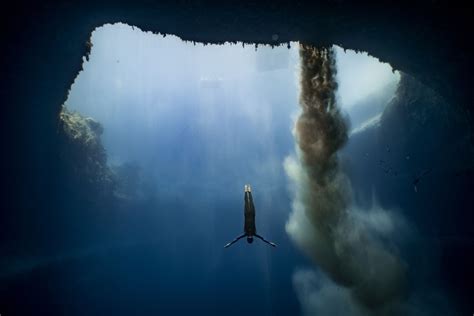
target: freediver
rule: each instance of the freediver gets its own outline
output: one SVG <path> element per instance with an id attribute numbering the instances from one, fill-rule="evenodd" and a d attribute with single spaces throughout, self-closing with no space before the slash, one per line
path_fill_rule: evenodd
<path id="1" fill-rule="evenodd" d="M 253 237 L 257 237 L 266 243 L 274 247 L 276 247 L 275 243 L 268 241 L 261 236 L 256 233 L 255 218 L 255 208 L 253 202 L 250 185 L 244 185 L 244 199 L 245 203 L 244 210 L 244 233 L 233 240 L 224 246 L 224 248 L 230 247 L 233 244 L 242 238 L 247 236 L 247 243 L 253 243 Z"/>

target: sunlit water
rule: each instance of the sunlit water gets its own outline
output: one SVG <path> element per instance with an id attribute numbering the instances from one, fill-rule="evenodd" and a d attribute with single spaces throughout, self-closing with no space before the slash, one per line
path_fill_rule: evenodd
<path id="1" fill-rule="evenodd" d="M 143 301 L 153 300 L 153 293 L 160 293 L 159 303 L 170 307 L 183 300 L 208 312 L 207 307 L 220 312 L 252 310 L 252 314 L 293 314 L 298 305 L 291 281 L 293 271 L 298 267 L 309 265 L 289 240 L 284 229 L 291 207 L 288 183 L 283 167 L 284 158 L 296 152 L 292 129 L 298 110 L 298 43 L 273 48 L 249 45 L 205 45 L 185 42 L 174 36 L 163 37 L 121 24 L 99 27 L 92 35 L 92 53 L 72 87 L 66 106 L 98 121 L 104 126 L 103 142 L 108 154 L 109 165 L 114 166 L 129 162 L 137 164 L 148 185 L 146 194 L 155 196 L 159 203 L 150 205 L 148 210 L 134 209 L 129 212 L 156 212 L 155 222 L 131 230 L 151 229 L 150 235 L 161 241 L 151 252 L 136 250 L 130 251 L 131 261 L 122 272 L 142 280 L 157 278 L 161 288 L 143 286 L 140 281 L 140 292 L 150 296 Z M 389 65 L 380 63 L 374 58 L 336 47 L 339 85 L 338 96 L 342 108 L 351 121 L 351 130 L 357 132 L 376 123 L 386 104 L 393 96 L 399 77 Z M 224 251 L 221 247 L 242 232 L 243 187 L 247 182 L 252 185 L 257 212 L 257 228 L 261 234 L 279 245 L 276 250 L 258 241 L 250 246 L 243 241 Z M 160 261 L 156 274 L 149 276 L 136 264 L 151 259 Z M 124 288 L 136 283 L 124 281 Z M 171 297 L 169 301 L 163 300 L 163 294 Z M 243 303 L 235 307 L 235 300 Z"/>

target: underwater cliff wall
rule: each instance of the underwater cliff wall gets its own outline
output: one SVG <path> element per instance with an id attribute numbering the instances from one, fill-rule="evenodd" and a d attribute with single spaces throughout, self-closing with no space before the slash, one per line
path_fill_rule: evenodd
<path id="1" fill-rule="evenodd" d="M 446 287 L 457 294 L 450 298 L 464 306 L 469 305 L 468 295 L 474 288 L 463 280 L 474 278 L 468 267 L 474 264 L 472 253 L 472 242 L 467 242 L 474 233 L 471 223 L 474 221 L 473 213 L 469 210 L 474 208 L 474 199 L 471 192 L 474 185 L 472 174 L 474 163 L 474 150 L 469 136 L 470 122 L 462 109 L 451 106 L 435 91 L 406 74 L 402 74 L 395 97 L 389 102 L 378 123 L 358 133 L 352 135 L 347 147 L 343 151 L 343 156 L 352 184 L 360 190 L 356 200 L 362 205 L 370 205 L 375 195 L 383 208 L 395 208 L 401 210 L 404 216 L 412 221 L 411 232 L 400 232 L 400 238 L 414 234 L 418 237 L 408 246 L 418 257 L 411 255 L 406 259 L 414 264 L 409 271 L 409 278 L 426 285 L 426 292 L 442 286 L 438 284 L 430 284 L 430 280 L 441 279 Z M 427 263 L 433 264 L 436 268 L 426 270 Z"/>

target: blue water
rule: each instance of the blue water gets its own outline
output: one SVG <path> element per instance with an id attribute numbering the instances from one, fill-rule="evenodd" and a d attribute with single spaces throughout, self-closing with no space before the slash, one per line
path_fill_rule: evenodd
<path id="1" fill-rule="evenodd" d="M 172 36 L 162 37 L 123 25 L 102 27 L 94 32 L 92 54 L 72 87 L 66 106 L 100 122 L 104 128 L 102 139 L 108 155 L 108 162 L 111 167 L 130 162 L 139 167 L 142 182 L 137 187 L 137 202 L 109 212 L 114 223 L 119 222 L 122 229 L 119 239 L 89 251 L 71 264 L 76 272 L 62 294 L 68 314 L 82 314 L 80 305 L 85 304 L 92 313 L 116 314 L 279 315 L 296 315 L 300 313 L 300 305 L 292 283 L 292 275 L 298 269 L 313 265 L 294 245 L 285 232 L 285 224 L 291 211 L 291 193 L 282 163 L 286 157 L 295 153 L 295 143 L 292 133 L 293 123 L 298 111 L 298 52 L 296 42 L 291 49 L 260 47 L 256 52 L 253 45 L 195 46 Z M 382 112 L 385 104 L 393 94 L 398 75 L 392 73 L 389 65 L 383 65 L 365 55 L 339 50 L 340 70 L 340 97 L 347 115 L 351 116 L 360 100 L 378 93 L 382 101 L 364 110 L 363 116 L 355 117 L 358 125 Z M 224 245 L 243 231 L 243 186 L 248 183 L 252 185 L 257 214 L 257 229 L 260 234 L 278 244 L 276 250 L 258 241 L 250 245 L 243 240 L 228 249 L 223 249 Z M 364 75 L 365 80 L 356 80 L 352 67 Z"/>

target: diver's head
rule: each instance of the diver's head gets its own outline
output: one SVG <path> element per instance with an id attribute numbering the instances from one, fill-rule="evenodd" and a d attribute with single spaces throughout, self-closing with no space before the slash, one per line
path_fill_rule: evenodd
<path id="1" fill-rule="evenodd" d="M 252 236 L 248 236 L 247 238 L 247 242 L 250 243 L 254 242 L 253 241 L 253 237 Z"/>

